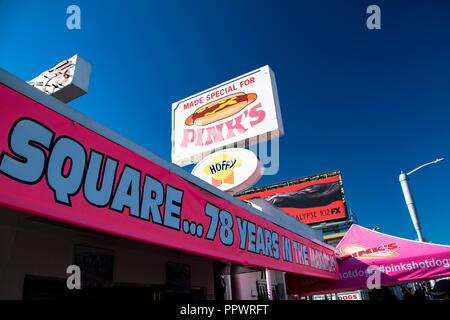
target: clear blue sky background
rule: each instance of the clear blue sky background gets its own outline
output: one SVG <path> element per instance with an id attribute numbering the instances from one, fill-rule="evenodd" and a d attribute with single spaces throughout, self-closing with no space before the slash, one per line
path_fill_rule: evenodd
<path id="1" fill-rule="evenodd" d="M 171 103 L 267 64 L 275 71 L 286 135 L 280 139 L 281 167 L 277 176 L 264 176 L 257 185 L 265 185 L 334 170 L 341 169 L 348 204 L 356 213 L 362 226 L 380 226 L 382 232 L 410 239 L 416 238 L 397 177 L 401 170 L 407 171 L 439 157 L 449 157 L 450 137 L 450 1 L 442 1 L 151 1 L 0 1 L 0 67 L 27 81 L 66 58 L 78 53 L 93 64 L 89 93 L 69 104 L 76 109 L 170 161 L 171 117 Z M 425 237 L 435 243 L 450 244 L 449 224 L 450 164 L 449 160 L 414 174 L 410 179 Z M 375 3 L 381 7 L 381 30 L 367 30 L 366 25 L 366 7 Z M 81 7 L 81 30 L 67 30 L 66 25 L 66 9 L 71 3 Z"/>

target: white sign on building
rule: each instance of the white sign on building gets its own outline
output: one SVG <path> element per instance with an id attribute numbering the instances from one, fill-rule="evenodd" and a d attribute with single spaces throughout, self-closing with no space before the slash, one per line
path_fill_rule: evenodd
<path id="1" fill-rule="evenodd" d="M 250 187 L 260 179 L 264 171 L 264 167 L 262 163 L 251 150 L 240 148 L 232 148 L 213 153 L 202 160 L 192 169 L 192 174 L 222 190 L 233 194 L 244 190 Z"/>
<path id="2" fill-rule="evenodd" d="M 91 68 L 91 64 L 78 55 L 74 55 L 74 56 L 61 62 L 54 67 L 40 74 L 40 75 L 28 82 L 32 86 L 66 103 L 75 99 L 87 93 L 89 84 Z"/>
<path id="3" fill-rule="evenodd" d="M 183 166 L 197 162 L 213 152 L 227 148 L 240 147 L 257 143 L 282 136 L 284 133 L 274 74 L 268 65 L 172 104 L 172 162 L 178 165 Z"/>

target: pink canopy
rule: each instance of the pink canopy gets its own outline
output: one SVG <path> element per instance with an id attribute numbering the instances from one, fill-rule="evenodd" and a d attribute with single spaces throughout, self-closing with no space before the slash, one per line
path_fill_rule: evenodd
<path id="1" fill-rule="evenodd" d="M 439 245 L 408 240 L 373 231 L 354 224 L 348 231 L 337 247 L 343 258 L 338 263 L 340 281 L 319 280 L 313 281 L 300 276 L 291 274 L 286 274 L 287 293 L 307 295 L 322 293 L 349 291 L 357 289 L 367 288 L 367 281 L 371 273 L 367 271 L 368 267 L 374 265 L 381 271 L 381 286 L 396 285 L 402 283 L 412 282 L 427 279 L 432 279 L 450 276 L 450 246 Z"/>

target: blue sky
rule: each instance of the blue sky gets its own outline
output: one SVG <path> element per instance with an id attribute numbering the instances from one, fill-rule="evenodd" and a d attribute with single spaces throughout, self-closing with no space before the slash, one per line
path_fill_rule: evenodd
<path id="1" fill-rule="evenodd" d="M 382 232 L 414 240 L 416 235 L 404 201 L 398 178 L 400 170 L 409 171 L 426 162 L 449 156 L 450 138 L 449 125 L 450 105 L 450 2 L 445 1 L 114 1 L 0 1 L 0 67 L 27 81 L 59 62 L 77 53 L 93 64 L 89 93 L 69 104 L 83 113 L 170 161 L 171 103 L 267 64 L 275 71 L 286 136 L 280 139 L 280 171 L 276 176 L 264 176 L 256 186 L 280 182 L 341 168 L 348 206 L 354 210 L 362 227 L 380 226 Z M 412 175 L 410 180 L 416 201 L 424 236 L 434 243 L 450 244 L 450 211 L 447 203 L 450 192 L 450 159 Z M 376 3 L 381 9 L 381 30 L 367 30 L 366 25 L 366 7 Z M 81 8 L 81 30 L 69 30 L 66 26 L 66 9 L 73 3 Z"/>

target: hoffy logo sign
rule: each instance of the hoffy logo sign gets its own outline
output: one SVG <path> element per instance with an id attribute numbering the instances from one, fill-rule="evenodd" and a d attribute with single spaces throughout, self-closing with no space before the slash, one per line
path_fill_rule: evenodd
<path id="1" fill-rule="evenodd" d="M 264 167 L 262 163 L 251 150 L 240 148 L 233 148 L 223 151 L 219 151 L 208 156 L 198 163 L 193 169 L 192 174 L 220 189 L 231 193 L 235 193 L 246 189 L 258 181 L 264 172 Z"/>
<path id="2" fill-rule="evenodd" d="M 234 184 L 234 169 L 242 165 L 242 159 L 238 157 L 234 158 L 225 153 L 221 153 L 214 158 L 212 163 L 204 167 L 204 173 L 212 176 L 211 184 L 215 186 L 219 186 L 223 183 L 230 184 Z"/>

